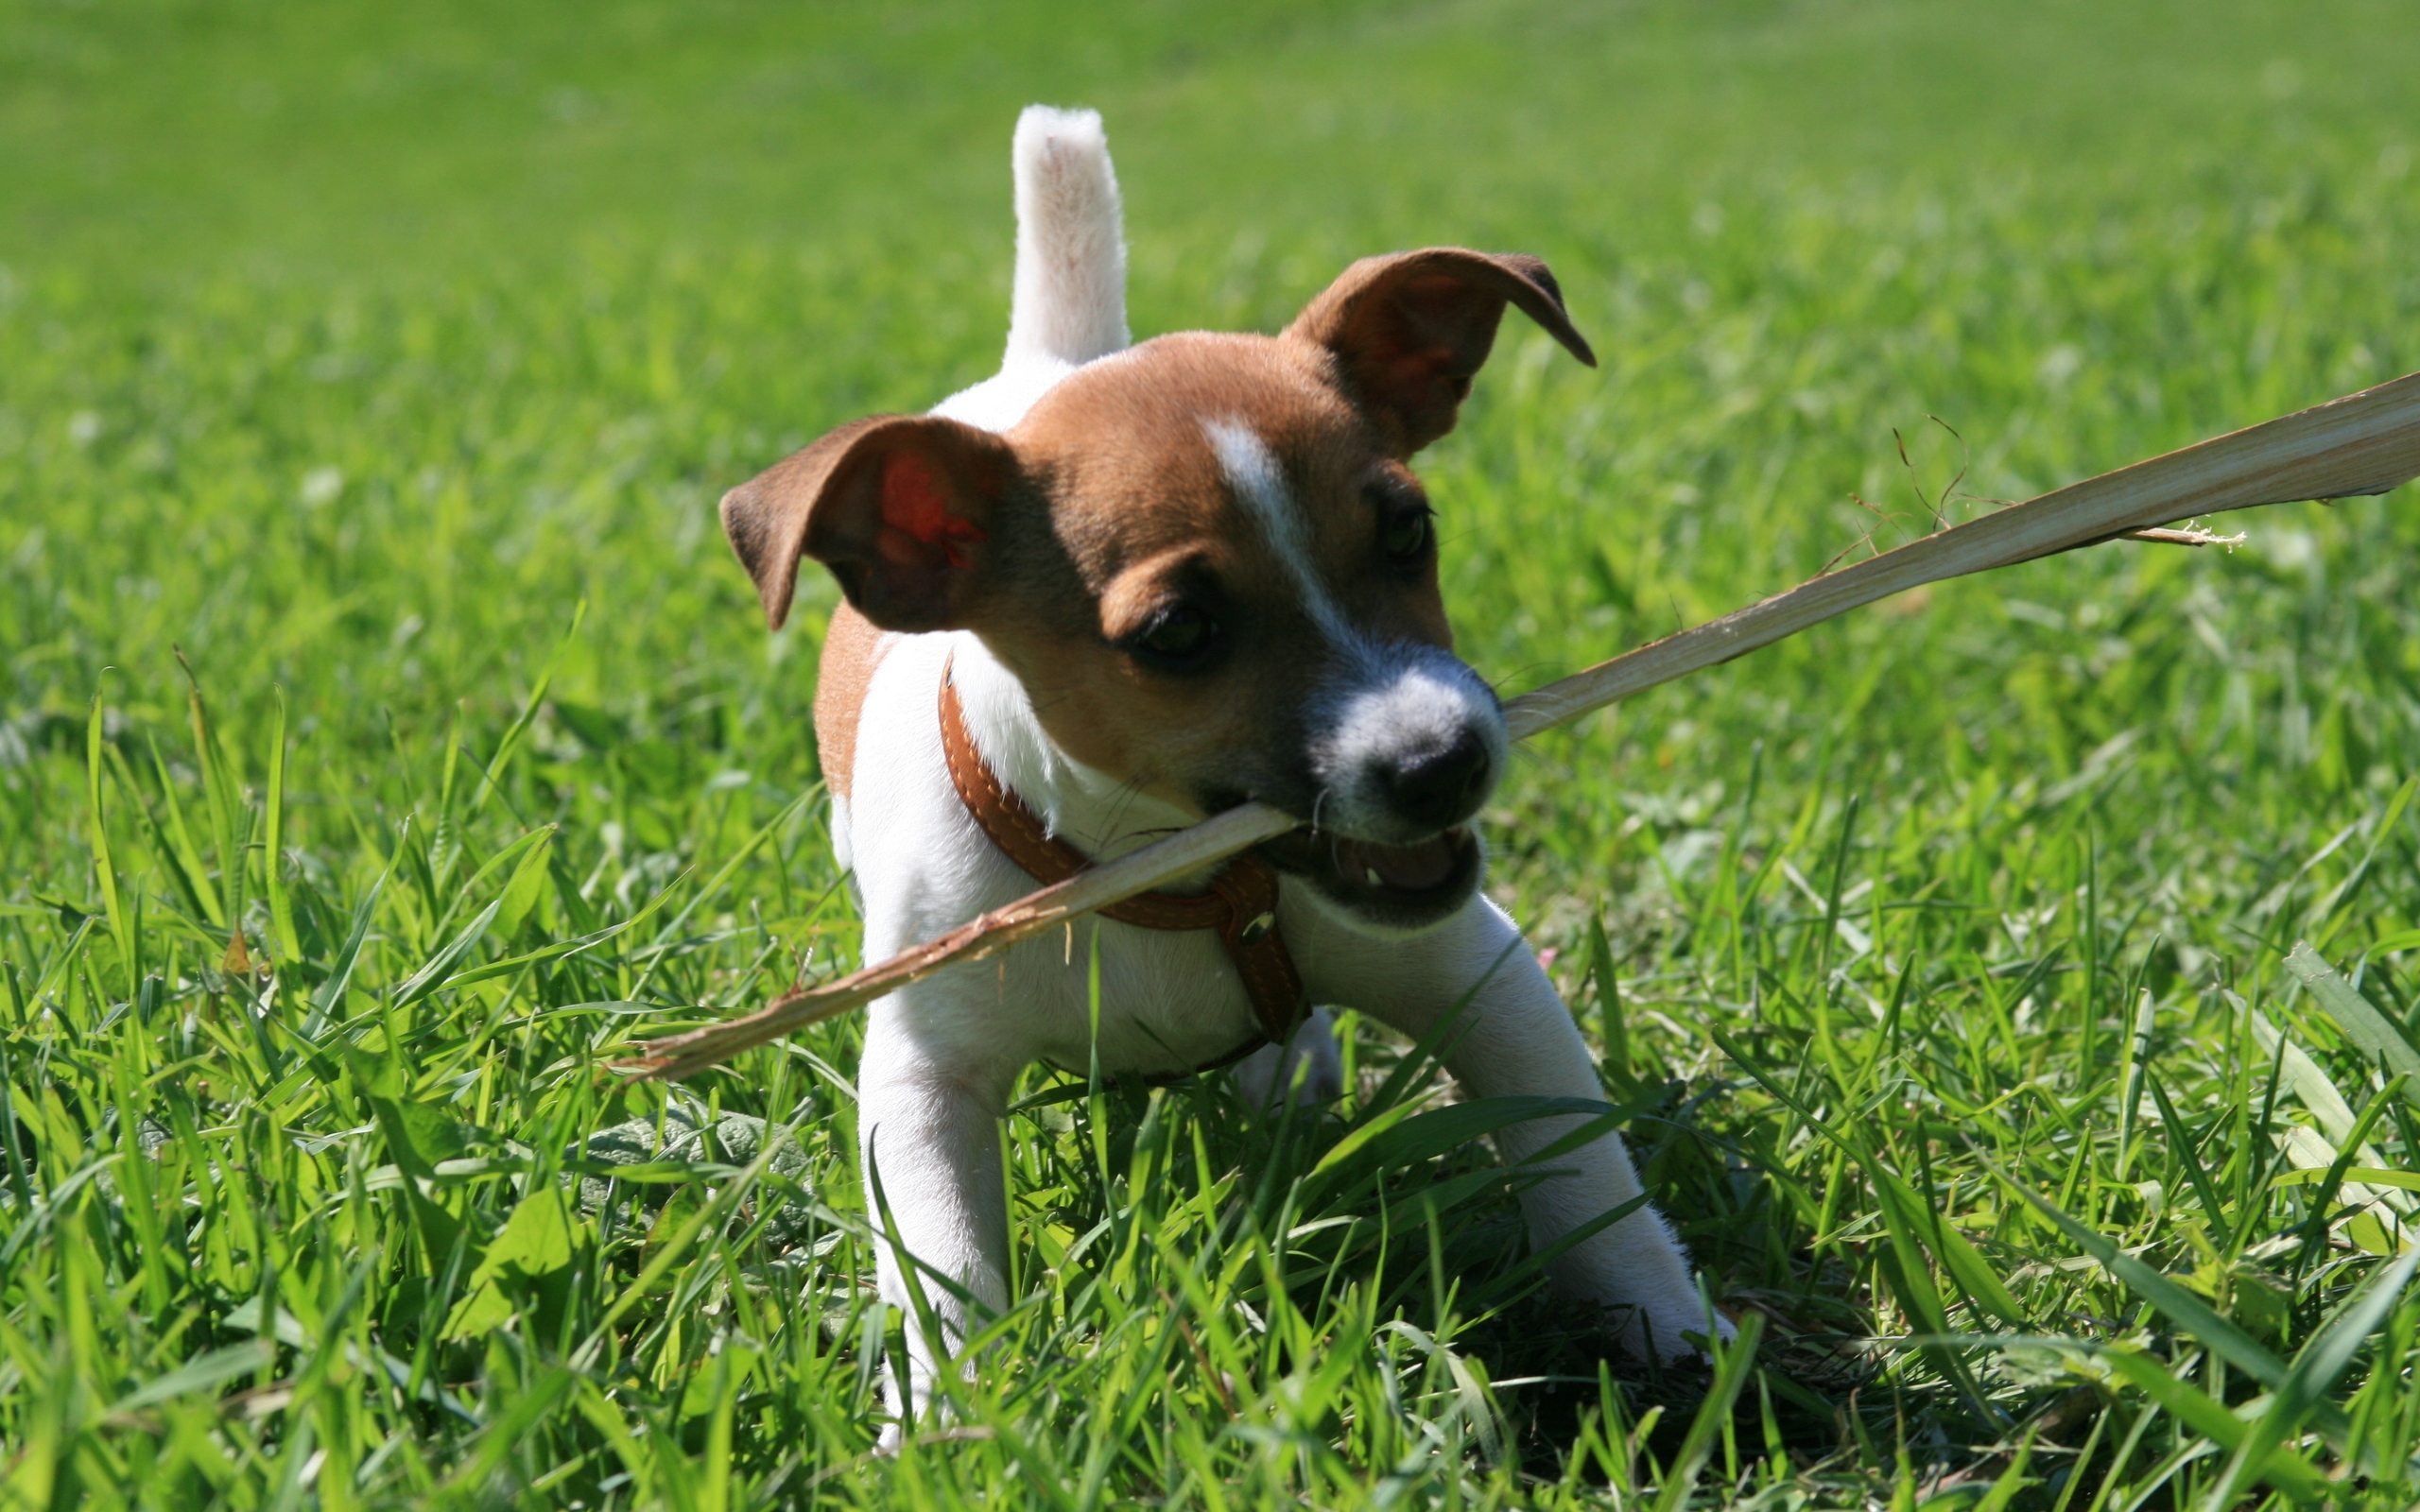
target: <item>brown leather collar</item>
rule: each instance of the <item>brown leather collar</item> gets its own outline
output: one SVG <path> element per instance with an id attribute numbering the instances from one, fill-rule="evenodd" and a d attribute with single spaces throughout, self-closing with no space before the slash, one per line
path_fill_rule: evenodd
<path id="1" fill-rule="evenodd" d="M 1209 891 L 1197 897 L 1149 891 L 1099 910 L 1112 919 L 1154 930 L 1216 930 L 1243 984 L 1262 1034 L 1229 1055 L 1197 1070 L 1208 1071 L 1241 1058 L 1267 1042 L 1284 1044 L 1302 1022 L 1305 1010 L 1303 983 L 1277 924 L 1278 875 L 1267 862 L 1247 851 L 1232 858 L 1210 879 Z M 993 773 L 969 734 L 948 665 L 944 667 L 939 696 L 939 722 L 951 779 L 965 807 L 995 845 L 1040 884 L 1052 885 L 1092 866 L 1091 860 L 1065 840 L 1050 834 L 1041 819 Z"/>

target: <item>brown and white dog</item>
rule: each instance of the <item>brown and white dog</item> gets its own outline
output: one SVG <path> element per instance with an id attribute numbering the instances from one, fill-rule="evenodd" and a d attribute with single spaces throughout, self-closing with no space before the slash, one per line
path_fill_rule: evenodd
<path id="1" fill-rule="evenodd" d="M 1261 850 L 1283 881 L 1274 914 L 1307 1003 L 1349 1005 L 1416 1039 L 1466 1002 L 1446 1064 L 1468 1094 L 1600 1097 L 1599 1080 L 1568 1012 L 1507 917 L 1479 891 L 1483 853 L 1468 825 L 1506 767 L 1508 736 L 1492 689 L 1457 657 L 1438 589 L 1432 507 L 1408 459 L 1449 430 L 1510 302 L 1591 365 L 1548 269 L 1534 258 L 1436 248 L 1357 262 L 1278 335 L 1183 333 L 1128 345 L 1120 203 L 1098 115 L 1032 108 L 1020 119 L 1013 147 L 1019 232 L 1011 325 L 1002 372 L 920 417 L 878 416 L 847 424 L 728 494 L 721 516 L 776 628 L 787 613 L 802 556 L 823 562 L 844 590 L 823 647 L 814 711 L 839 861 L 856 879 L 868 960 L 880 960 L 1032 890 L 1036 878 L 994 842 L 944 752 L 943 679 L 983 768 L 1055 837 L 1094 857 L 1115 856 L 1248 799 L 1273 804 L 1316 825 Z M 1051 939 L 905 988 L 873 1006 L 858 1083 L 862 1164 L 880 1179 L 906 1251 L 991 1309 L 1004 1308 L 1008 1225 L 998 1130 L 1013 1078 L 1037 1058 L 1081 1069 L 1096 1050 L 1087 956 Z M 1253 1041 L 1260 1021 L 1219 934 L 1099 922 L 1098 1064 L 1110 1074 L 1182 1074 Z M 1644 1207 L 1562 1254 L 1551 1269 L 1561 1294 L 1601 1309 L 1634 1352 L 1678 1356 L 1727 1323 L 1707 1314 L 1668 1225 Z M 1638 1181 L 1617 1135 L 1568 1153 L 1522 1200 L 1540 1246 L 1638 1194 Z M 1323 1009 L 1241 1066 L 1246 1095 L 1331 1096 L 1340 1089 L 1336 1051 Z M 1505 1158 L 1520 1161 L 1581 1121 L 1575 1116 L 1521 1124 L 1498 1137 Z M 946 1287 L 925 1286 L 951 1349 L 980 1324 Z M 897 1257 L 885 1252 L 880 1286 L 894 1305 L 909 1301 Z M 929 1339 L 911 1346 L 918 1398 L 936 1366 Z"/>

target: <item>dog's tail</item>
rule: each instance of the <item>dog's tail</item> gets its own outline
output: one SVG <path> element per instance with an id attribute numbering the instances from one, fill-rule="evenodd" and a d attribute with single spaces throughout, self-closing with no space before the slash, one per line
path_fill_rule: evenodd
<path id="1" fill-rule="evenodd" d="M 1036 104 L 1022 112 L 1013 138 L 1013 161 L 1018 234 L 1007 366 L 1038 359 L 1076 365 L 1125 349 L 1130 341 L 1125 317 L 1125 262 L 1120 198 L 1099 115 L 1094 111 L 1063 111 Z"/>

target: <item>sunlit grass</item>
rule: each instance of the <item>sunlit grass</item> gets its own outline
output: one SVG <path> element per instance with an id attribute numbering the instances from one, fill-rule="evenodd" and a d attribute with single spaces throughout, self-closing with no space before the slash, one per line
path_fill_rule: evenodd
<path id="1" fill-rule="evenodd" d="M 1649 1182 L 1744 1332 L 1709 1378 L 1637 1371 L 1537 1288 L 1508 1173 L 1463 1138 L 1517 1109 L 1456 1103 L 1423 1054 L 1344 1014 L 1353 1091 L 1335 1108 L 1258 1125 L 1219 1080 L 1129 1093 L 1034 1072 L 1010 1122 L 1013 1282 L 976 1374 L 882 1459 L 880 1370 L 916 1322 L 880 1308 L 854 1154 L 855 1025 L 828 1023 L 677 1090 L 614 1074 L 630 1043 L 853 965 L 856 924 L 829 856 L 805 713 L 829 583 L 770 641 L 712 519 L 718 490 L 854 413 L 925 405 L 993 359 L 1005 283 L 1004 182 L 981 220 L 913 180 L 849 189 L 871 211 L 819 239 L 686 237 L 670 211 L 570 250 L 305 276 L 199 254 L 128 274 L 17 253 L 0 304 L 0 1462 L 10 1504 L 1044 1505 L 1944 1505 L 2100 1512 L 2262 1500 L 2412 1502 L 2420 1411 L 2405 1226 L 2420 1196 L 2420 519 L 2404 493 L 2246 515 L 2235 555 L 2118 544 L 1905 597 L 1530 746 L 1492 818 L 1494 882 L 1567 990 Z M 1347 121 L 1416 78 L 1418 155 L 1338 193 L 1226 199 L 1236 137 L 1181 135 L 1186 111 L 1278 88 L 1227 53 L 1133 98 L 1136 323 L 1272 324 L 1354 255 L 1418 234 L 1545 252 L 1605 365 L 1586 372 L 1512 324 L 1458 434 L 1426 456 L 1462 654 L 1512 691 L 1798 580 L 1841 553 L 2420 367 L 2412 164 L 2250 40 L 2236 74 L 2274 130 L 2187 140 L 2237 100 L 2153 90 L 2175 171 L 2054 155 L 1958 172 L 1914 147 L 1876 173 L 1666 151 L 1609 196 L 1582 155 L 1495 156 L 1560 121 L 1599 144 L 1625 119 L 1579 65 L 1540 65 L 1530 120 L 1495 66 L 1560 13 L 1452 9 L 1272 34 L 1270 79 L 1333 75 Z M 1715 9 L 1641 20 L 1657 56 L 1799 81 L 1721 129 L 1798 129 L 1858 84 L 1812 21 Z M 2342 65 L 2343 100 L 2399 77 L 2384 44 Z M 1926 24 L 1880 7 L 1853 19 L 1902 40 Z M 1454 149 L 1455 110 L 1494 122 Z"/>

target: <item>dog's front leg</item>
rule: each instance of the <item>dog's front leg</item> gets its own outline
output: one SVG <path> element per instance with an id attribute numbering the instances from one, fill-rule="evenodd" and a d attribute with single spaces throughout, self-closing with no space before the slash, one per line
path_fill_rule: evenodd
<path id="1" fill-rule="evenodd" d="M 1447 1068 L 1469 1097 L 1537 1095 L 1602 1100 L 1604 1094 L 1585 1043 L 1561 998 L 1507 915 L 1481 895 L 1439 929 L 1409 941 L 1374 942 L 1353 954 L 1356 981 L 1322 984 L 1322 995 L 1356 1003 L 1407 1035 L 1423 1039 L 1467 1000 L 1448 1034 Z M 1709 1322 L 1682 1249 L 1660 1212 L 1644 1207 L 1563 1253 L 1547 1269 L 1558 1294 L 1617 1311 L 1621 1341 L 1634 1352 L 1668 1358 L 1697 1349 L 1684 1335 L 1706 1333 Z M 1618 1134 L 1610 1133 L 1549 1162 L 1564 1174 L 1530 1187 L 1522 1197 L 1533 1246 L 1542 1247 L 1640 1194 L 1641 1184 Z M 1502 1130 L 1496 1139 L 1507 1162 L 1520 1163 L 1586 1121 L 1576 1115 L 1535 1120 Z M 1732 1327 L 1718 1315 L 1713 1326 L 1726 1338 Z"/>
<path id="2" fill-rule="evenodd" d="M 922 1415 L 941 1363 L 1006 1305 L 1009 1232 L 998 1130 L 1012 1068 L 953 1053 L 946 1043 L 918 1028 L 912 989 L 877 1005 L 870 1019 L 858 1080 L 859 1152 L 877 1244 L 880 1296 L 905 1314 L 911 1378 L 904 1394 L 886 1369 L 886 1400 L 894 1420 L 884 1435 L 885 1447 L 895 1447 L 910 1405 Z"/>
<path id="3" fill-rule="evenodd" d="M 1316 1006 L 1285 1045 L 1266 1044 L 1236 1065 L 1234 1074 L 1246 1105 L 1258 1112 L 1272 1115 L 1279 1110 L 1272 1101 L 1280 1092 L 1297 1106 L 1312 1107 L 1336 1099 L 1342 1091 L 1342 1064 L 1329 1008 Z"/>

